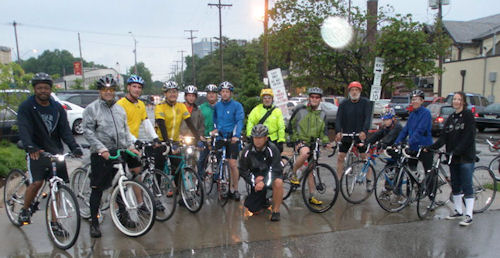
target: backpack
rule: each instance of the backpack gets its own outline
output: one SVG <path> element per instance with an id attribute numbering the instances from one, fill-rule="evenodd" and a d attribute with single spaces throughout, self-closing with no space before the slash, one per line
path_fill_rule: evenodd
<path id="1" fill-rule="evenodd" d="M 285 129 L 286 134 L 291 135 L 293 132 L 293 128 L 292 121 L 295 117 L 297 113 L 301 110 L 306 108 L 306 105 L 301 105 L 303 106 L 300 106 L 294 110 L 291 116 Z"/>

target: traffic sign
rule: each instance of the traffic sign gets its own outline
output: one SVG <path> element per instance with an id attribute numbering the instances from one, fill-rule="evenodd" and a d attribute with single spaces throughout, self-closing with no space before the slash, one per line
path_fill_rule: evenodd
<path id="1" fill-rule="evenodd" d="M 381 88 L 383 87 L 375 85 L 374 85 L 373 84 L 371 88 L 370 99 L 372 101 L 376 101 L 380 99 L 381 92 Z"/>

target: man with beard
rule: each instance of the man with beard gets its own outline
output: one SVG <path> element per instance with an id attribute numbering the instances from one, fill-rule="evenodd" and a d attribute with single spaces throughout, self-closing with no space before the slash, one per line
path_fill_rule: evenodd
<path id="1" fill-rule="evenodd" d="M 352 142 L 352 137 L 342 137 L 342 134 L 349 134 L 354 133 L 360 135 L 355 138 L 355 142 L 362 142 L 366 139 L 368 131 L 370 127 L 371 115 L 371 104 L 369 100 L 361 96 L 362 86 L 359 82 L 353 81 L 348 86 L 348 90 L 349 98 L 343 101 L 339 106 L 335 124 L 337 135 L 336 133 L 335 141 L 340 142 L 337 164 L 337 170 L 338 178 L 340 179 L 344 169 L 344 161 L 346 154 L 350 147 Z M 364 159 L 364 153 L 362 155 Z"/>
<path id="2" fill-rule="evenodd" d="M 51 160 L 42 156 L 43 151 L 53 154 L 62 154 L 64 150 L 61 140 L 68 145 L 75 156 L 80 157 L 84 154 L 76 142 L 69 127 L 66 112 L 61 105 L 50 97 L 52 91 L 53 81 L 49 75 L 45 73 L 37 73 L 31 81 L 34 91 L 34 95 L 27 99 L 19 106 L 18 113 L 18 126 L 21 141 L 27 153 L 28 169 L 30 185 L 27 187 L 24 199 L 24 204 L 19 214 L 18 220 L 21 225 L 30 223 L 31 212 L 29 208 L 38 191 L 43 184 L 43 180 L 49 178 L 51 173 Z M 53 232 L 58 236 L 64 236 L 68 232 L 58 223 L 56 218 L 52 218 L 54 222 L 49 222 Z M 68 175 L 65 162 L 57 163 L 57 176 L 68 182 Z"/>

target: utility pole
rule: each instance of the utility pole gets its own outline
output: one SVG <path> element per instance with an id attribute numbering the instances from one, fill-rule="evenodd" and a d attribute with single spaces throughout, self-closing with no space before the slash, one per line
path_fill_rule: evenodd
<path id="1" fill-rule="evenodd" d="M 438 96 L 440 97 L 442 94 L 442 77 L 443 61 L 443 57 L 441 53 L 440 53 L 438 58 L 439 58 L 438 62 L 440 73 L 438 79 Z M 438 0 L 438 26 L 439 24 L 440 28 L 438 28 L 440 33 L 439 37 L 441 41 L 441 39 L 443 35 L 442 30 L 443 29 L 442 26 L 443 26 L 442 21 L 442 0 Z"/>
<path id="2" fill-rule="evenodd" d="M 265 0 L 265 4 L 264 23 L 264 55 L 263 70 L 264 78 L 267 78 L 268 64 L 268 23 L 269 19 L 268 14 L 268 4 L 269 0 Z"/>
<path id="3" fill-rule="evenodd" d="M 193 43 L 193 39 L 194 39 L 198 37 L 193 37 L 193 32 L 198 32 L 198 30 L 185 30 L 185 32 L 190 32 L 190 36 L 191 37 L 187 38 L 191 40 L 192 58 L 192 69 L 193 85 L 196 86 L 196 74 L 195 61 L 194 52 Z"/>
<path id="4" fill-rule="evenodd" d="M 22 64 L 21 63 L 19 48 L 18 40 L 17 29 L 17 24 L 14 20 L 13 23 L 13 24 L 15 35 L 16 44 L 17 54 L 18 64 Z"/>
<path id="5" fill-rule="evenodd" d="M 130 30 L 129 33 L 132 37 L 134 41 L 134 51 L 133 49 L 134 57 L 134 74 L 138 75 L 137 74 L 137 51 L 136 53 L 137 47 L 137 41 L 134 36 L 132 32 Z"/>
<path id="6" fill-rule="evenodd" d="M 183 63 L 183 61 L 175 61 L 176 63 L 176 73 L 178 73 L 179 69 L 179 63 Z M 181 81 L 180 85 L 183 89 L 184 85 L 182 83 L 184 82 Z M 182 79 L 182 74 L 181 76 Z M 182 71 L 180 72 L 182 73 Z"/>
<path id="7" fill-rule="evenodd" d="M 219 10 L 219 40 L 220 60 L 220 72 L 221 82 L 224 81 L 223 61 L 223 47 L 222 28 L 221 9 L 224 7 L 230 7 L 233 5 L 231 4 L 221 4 L 221 0 L 219 0 L 218 3 L 219 4 L 215 4 L 209 3 L 208 6 L 214 6 L 218 8 Z"/>
<path id="8" fill-rule="evenodd" d="M 85 80 L 84 71 L 83 62 L 82 53 L 81 44 L 80 33 L 78 32 L 79 51 L 80 55 L 81 70 L 82 76 L 82 85 L 84 89 L 85 87 Z"/>
<path id="9" fill-rule="evenodd" d="M 184 83 L 183 76 L 184 71 L 183 66 L 184 62 L 183 53 L 187 51 L 182 50 L 180 51 L 176 51 L 181 53 L 181 85 L 185 84 Z"/>

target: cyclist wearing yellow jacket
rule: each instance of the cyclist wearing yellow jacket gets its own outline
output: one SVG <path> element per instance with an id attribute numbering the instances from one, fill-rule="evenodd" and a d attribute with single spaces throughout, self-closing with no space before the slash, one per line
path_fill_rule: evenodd
<path id="1" fill-rule="evenodd" d="M 285 125 L 283 116 L 281 110 L 273 104 L 273 97 L 274 95 L 272 89 L 266 88 L 268 89 L 262 89 L 260 96 L 262 100 L 262 104 L 257 105 L 250 113 L 247 120 L 247 136 L 250 137 L 252 129 L 255 125 L 261 123 L 268 128 L 269 138 L 278 148 L 281 153 L 283 150 L 283 144 L 285 141 Z M 263 118 L 269 111 L 271 112 L 265 120 L 266 121 L 261 121 Z"/>

